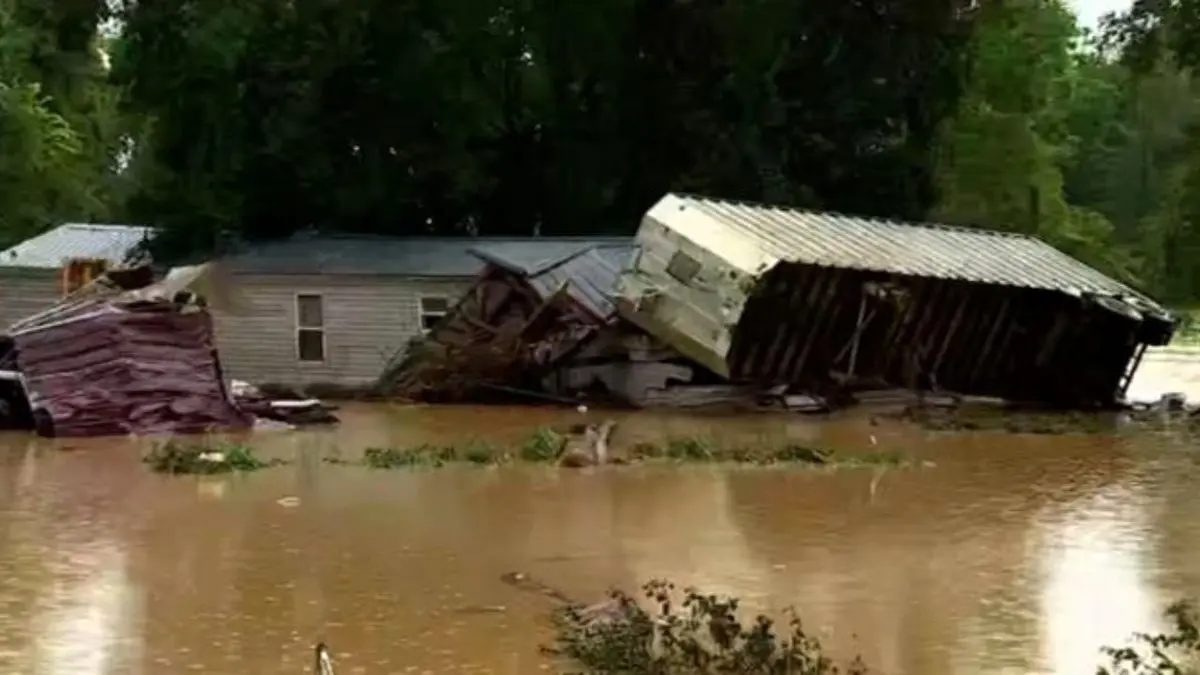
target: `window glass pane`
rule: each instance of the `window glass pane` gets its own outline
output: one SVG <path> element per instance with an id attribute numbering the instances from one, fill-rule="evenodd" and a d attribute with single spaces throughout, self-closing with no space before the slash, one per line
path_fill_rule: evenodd
<path id="1" fill-rule="evenodd" d="M 426 331 L 430 330 L 442 319 L 442 315 L 426 314 L 421 315 L 421 323 L 422 329 Z"/>
<path id="2" fill-rule="evenodd" d="M 308 328 L 320 328 L 324 326 L 323 319 L 323 300 L 321 296 L 317 295 L 299 295 L 297 298 L 297 310 L 298 326 Z"/>
<path id="3" fill-rule="evenodd" d="M 430 313 L 443 314 L 449 311 L 449 299 L 442 297 L 424 297 L 420 299 L 420 311 L 423 313 Z"/>
<path id="4" fill-rule="evenodd" d="M 297 345 L 299 361 L 324 361 L 324 350 L 323 331 L 317 330 L 302 329 L 297 331 Z"/>
<path id="5" fill-rule="evenodd" d="M 682 283 L 686 284 L 690 282 L 699 274 L 701 266 L 699 262 L 690 256 L 680 251 L 676 251 L 668 263 L 667 270 L 668 274 Z"/>

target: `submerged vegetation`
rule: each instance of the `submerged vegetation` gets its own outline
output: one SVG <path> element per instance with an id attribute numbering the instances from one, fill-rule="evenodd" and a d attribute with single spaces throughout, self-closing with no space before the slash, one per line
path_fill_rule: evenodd
<path id="1" fill-rule="evenodd" d="M 607 464 L 624 464 L 655 462 L 702 463 L 724 463 L 754 465 L 801 465 L 813 467 L 906 466 L 911 463 L 905 455 L 893 451 L 845 452 L 809 446 L 793 442 L 723 443 L 712 439 L 684 436 L 653 442 L 644 441 L 608 450 Z M 417 468 L 434 468 L 454 463 L 493 465 L 517 463 L 552 464 L 580 466 L 569 462 L 579 445 L 577 436 L 539 427 L 522 441 L 511 445 L 499 445 L 476 439 L 470 439 L 459 444 L 423 444 L 410 447 L 388 448 L 371 447 L 364 450 L 362 464 L 375 469 Z"/>
<path id="2" fill-rule="evenodd" d="M 579 436 L 539 427 L 522 441 L 512 444 L 496 444 L 476 437 L 455 443 L 431 443 L 400 447 L 368 447 L 362 451 L 361 461 L 351 461 L 338 456 L 325 458 L 324 463 L 342 465 L 360 464 L 371 469 L 414 469 L 437 468 L 452 464 L 491 466 L 519 463 L 579 467 L 589 463 L 572 461 L 583 453 Z M 852 453 L 812 447 L 790 442 L 728 445 L 696 437 L 679 437 L 654 443 L 642 442 L 605 452 L 605 463 L 622 464 L 654 462 L 703 463 L 727 463 L 761 465 L 790 465 L 834 468 L 864 466 L 909 466 L 909 460 L 901 453 L 881 451 Z M 167 474 L 216 474 L 252 471 L 284 464 L 282 460 L 262 460 L 248 445 L 199 441 L 191 442 L 173 440 L 155 445 L 142 459 L 155 472 Z"/>
<path id="3" fill-rule="evenodd" d="M 643 586 L 645 604 L 620 591 L 612 592 L 609 600 L 592 606 L 568 605 L 556 615 L 557 633 L 554 644 L 544 650 L 571 663 L 572 671 L 588 675 L 611 674 L 635 675 L 772 674 L 792 673 L 808 675 L 865 674 L 868 670 L 860 658 L 839 666 L 826 653 L 818 638 L 805 631 L 798 615 L 789 611 L 784 625 L 760 613 L 749 624 L 741 621 L 738 600 L 704 593 L 692 588 L 683 589 L 680 603 L 674 584 L 655 580 Z M 1097 657 L 1108 662 L 1097 669 L 1098 675 L 1195 675 L 1198 671 L 1193 665 L 1200 654 L 1200 630 L 1196 613 L 1188 603 L 1178 603 L 1168 608 L 1169 629 L 1163 634 L 1135 634 L 1129 646 L 1103 648 Z"/>
<path id="4" fill-rule="evenodd" d="M 209 475 L 236 472 L 247 472 L 282 464 L 281 460 L 264 461 L 255 455 L 253 449 L 246 445 L 229 443 L 183 442 L 173 440 L 157 444 L 143 457 L 143 461 L 151 467 L 154 472 L 174 475 L 185 474 Z"/>
<path id="5" fill-rule="evenodd" d="M 675 605 L 675 586 L 665 581 L 651 581 L 643 587 L 646 600 L 654 607 L 648 611 L 631 596 L 614 590 L 609 601 L 592 607 L 567 606 L 557 617 L 558 632 L 555 644 L 546 650 L 583 668 L 583 673 L 610 673 L 658 675 L 717 673 L 801 673 L 814 675 L 857 674 L 868 672 L 859 660 L 842 669 L 826 656 L 818 639 L 805 632 L 798 617 L 792 614 L 782 632 L 773 620 L 762 614 L 746 626 L 738 617 L 739 600 L 703 594 L 694 589 L 684 589 L 682 602 Z"/>

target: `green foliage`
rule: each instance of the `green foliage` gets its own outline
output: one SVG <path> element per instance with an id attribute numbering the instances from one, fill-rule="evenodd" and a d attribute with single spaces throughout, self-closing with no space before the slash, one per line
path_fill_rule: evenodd
<path id="1" fill-rule="evenodd" d="M 620 591 L 611 592 L 609 601 L 588 607 L 569 605 L 558 614 L 556 641 L 545 650 L 568 661 L 573 672 L 590 675 L 715 675 L 719 673 L 832 675 L 836 673 L 865 674 L 868 670 L 859 658 L 841 669 L 826 655 L 818 639 L 805 632 L 797 615 L 789 610 L 786 630 L 779 630 L 774 620 L 761 614 L 747 625 L 739 618 L 739 600 L 704 593 L 692 588 L 683 589 L 681 602 L 677 604 L 675 585 L 658 579 L 643 586 L 645 604 Z M 1173 604 L 1165 613 L 1171 625 L 1165 634 L 1135 634 L 1133 646 L 1100 650 L 1108 662 L 1097 670 L 1098 675 L 1194 675 L 1196 659 L 1200 654 L 1200 633 L 1195 612 L 1188 602 Z"/>
<path id="2" fill-rule="evenodd" d="M 1080 29 L 1064 0 L 971 3 L 966 0 L 879 0 L 831 5 L 817 0 L 717 0 L 705 3 L 492 1 L 448 3 L 307 0 L 108 2 L 96 0 L 0 0 L 0 247 L 64 220 L 128 219 L 162 226 L 155 248 L 164 258 L 198 256 L 236 241 L 285 237 L 302 228 L 401 235 L 629 233 L 652 201 L 672 190 L 909 219 L 930 219 L 1032 234 L 1143 289 L 1180 303 L 1200 298 L 1200 97 L 1192 70 L 1200 61 L 1200 0 L 1139 0 L 1093 35 Z M 121 32 L 99 30 L 114 19 Z"/>
<path id="3" fill-rule="evenodd" d="M 411 234 L 494 234 L 630 232 L 646 208 L 668 190 L 681 190 L 914 218 L 923 216 L 934 200 L 930 147 L 941 121 L 953 111 L 965 72 L 969 20 L 960 14 L 966 0 L 878 0 L 840 5 L 836 12 L 818 0 L 693 3 L 464 2 L 433 6 L 412 2 L 269 0 L 254 3 L 168 0 L 127 5 L 116 73 L 128 88 L 127 109 L 154 121 L 138 157 L 151 165 L 129 208 L 167 227 L 159 251 L 185 254 L 219 245 L 226 237 L 271 238 L 314 223 L 331 230 Z"/>
<path id="4" fill-rule="evenodd" d="M 260 460 L 249 446 L 229 443 L 192 443 L 172 440 L 154 445 L 150 452 L 142 458 L 155 472 L 175 475 L 182 474 L 194 474 L 207 475 L 224 473 L 253 471 L 281 464 L 278 460 L 268 461 Z"/>
<path id="5" fill-rule="evenodd" d="M 561 455 L 566 443 L 566 438 L 552 429 L 543 427 L 535 430 L 527 440 L 522 445 L 520 451 L 520 458 L 525 461 L 538 462 L 547 462 L 556 460 Z"/>
<path id="6" fill-rule="evenodd" d="M 616 464 L 655 461 L 698 463 L 723 463 L 757 465 L 790 465 L 835 468 L 850 468 L 866 466 L 908 466 L 912 462 L 904 454 L 893 451 L 844 452 L 812 447 L 788 442 L 778 443 L 767 441 L 750 444 L 724 444 L 712 439 L 693 437 L 674 437 L 658 442 L 639 442 L 628 448 L 610 448 L 610 461 Z M 363 450 L 362 465 L 376 469 L 436 468 L 455 463 L 482 465 L 508 464 L 516 461 L 535 464 L 553 463 L 563 459 L 565 449 L 570 443 L 568 436 L 548 428 L 536 428 L 525 440 L 509 446 L 499 445 L 475 439 L 459 443 L 425 444 L 409 447 L 389 448 L 373 447 Z M 345 464 L 339 458 L 328 463 Z"/>
<path id="7" fill-rule="evenodd" d="M 383 469 L 429 467 L 438 467 L 457 460 L 460 454 L 457 448 L 453 446 L 422 445 L 409 448 L 387 448 L 371 447 L 364 450 L 363 455 L 363 463 L 370 468 Z"/>
<path id="8" fill-rule="evenodd" d="M 130 118 L 119 114 L 120 91 L 110 83 L 97 26 L 107 14 L 107 3 L 58 0 L 0 0 L 0 247 L 4 247 L 64 220 L 102 219 L 113 215 L 121 185 L 116 159 Z"/>
<path id="9" fill-rule="evenodd" d="M 811 675 L 866 674 L 866 667 L 858 660 L 842 671 L 824 654 L 819 639 L 806 633 L 797 617 L 791 615 L 784 632 L 777 632 L 776 622 L 762 614 L 747 626 L 738 617 L 738 601 L 685 588 L 681 604 L 674 604 L 674 585 L 664 581 L 647 582 L 643 592 L 655 611 L 644 610 L 635 599 L 616 591 L 602 609 L 569 607 L 559 616 L 557 641 L 551 651 L 565 657 L 588 673 L 667 675 L 731 673 L 759 674 L 792 673 Z"/>
<path id="10" fill-rule="evenodd" d="M 1189 602 L 1181 601 L 1170 606 L 1165 613 L 1170 626 L 1168 632 L 1156 634 L 1136 633 L 1132 645 L 1119 648 L 1105 648 L 1103 652 L 1110 662 L 1097 671 L 1097 675 L 1196 675 L 1199 671 L 1196 665 L 1200 656 L 1200 623 L 1193 606 Z"/>
<path id="11" fill-rule="evenodd" d="M 715 462 L 764 465 L 785 464 L 849 468 L 857 466 L 906 466 L 910 461 L 899 452 L 879 451 L 856 453 L 838 451 L 789 442 L 778 443 L 765 440 L 751 444 L 724 444 L 713 439 L 693 437 L 672 437 L 662 443 L 640 442 L 633 446 L 630 455 L 635 460 L 647 460 L 662 459 L 680 462 Z"/>

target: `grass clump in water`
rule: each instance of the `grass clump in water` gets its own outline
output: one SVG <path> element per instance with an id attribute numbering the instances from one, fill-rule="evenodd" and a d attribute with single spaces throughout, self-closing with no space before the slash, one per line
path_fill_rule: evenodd
<path id="1" fill-rule="evenodd" d="M 242 444 L 224 444 L 188 443 L 173 440 L 157 444 L 142 458 L 155 472 L 175 475 L 186 474 L 209 475 L 234 472 L 248 472 L 281 464 L 281 460 L 265 461 L 257 457 L 250 446 Z"/>
<path id="2" fill-rule="evenodd" d="M 871 466 L 907 466 L 911 463 L 902 453 L 881 451 L 850 453 L 815 447 L 793 442 L 724 445 L 713 439 L 701 437 L 675 437 L 659 442 L 643 442 L 625 447 L 607 448 L 607 464 L 626 464 L 653 461 L 685 463 L 720 463 L 848 468 Z M 498 465 L 515 462 L 576 466 L 566 463 L 571 448 L 583 447 L 582 439 L 547 427 L 535 429 L 526 439 L 513 445 L 499 446 L 475 439 L 457 444 L 426 444 L 398 448 L 372 447 L 364 450 L 362 464 L 374 469 L 435 468 L 462 462 L 478 465 Z"/>
<path id="3" fill-rule="evenodd" d="M 806 633 L 793 613 L 782 632 L 771 618 L 760 615 L 747 625 L 738 618 L 738 599 L 703 594 L 695 589 L 684 589 L 682 603 L 674 604 L 675 587 L 666 581 L 651 581 L 642 590 L 653 611 L 646 610 L 630 596 L 614 590 L 609 601 L 587 608 L 569 607 L 559 615 L 556 643 L 547 650 L 573 662 L 587 674 L 611 673 L 658 675 L 713 673 L 801 673 L 813 675 L 856 674 L 868 672 L 859 659 L 840 670 L 824 653 L 818 639 Z"/>
<path id="4" fill-rule="evenodd" d="M 383 469 L 412 468 L 438 468 L 450 463 L 461 462 L 484 465 L 497 463 L 504 460 L 504 455 L 491 446 L 481 441 L 473 440 L 461 445 L 436 445 L 426 444 L 405 448 L 392 448 L 370 447 L 363 451 L 363 462 L 368 468 Z"/>
<path id="5" fill-rule="evenodd" d="M 552 429 L 545 427 L 538 427 L 520 447 L 519 457 L 524 461 L 533 462 L 552 462 L 558 459 L 565 447 L 567 439 L 562 435 Z"/>
<path id="6" fill-rule="evenodd" d="M 632 447 L 631 454 L 633 461 L 662 459 L 680 462 L 716 462 L 765 465 L 784 464 L 800 464 L 812 466 L 846 467 L 865 466 L 904 466 L 910 462 L 899 452 L 876 451 L 857 453 L 848 453 L 791 442 L 779 444 L 764 443 L 753 445 L 722 445 L 712 440 L 694 437 L 670 438 L 662 443 L 641 442 Z"/>

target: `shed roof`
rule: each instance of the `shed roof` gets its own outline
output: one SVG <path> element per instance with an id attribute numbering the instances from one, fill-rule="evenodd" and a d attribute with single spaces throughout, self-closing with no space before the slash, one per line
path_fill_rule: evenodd
<path id="1" fill-rule="evenodd" d="M 9 267 L 52 269 L 61 268 L 66 261 L 73 258 L 86 258 L 105 259 L 111 264 L 123 263 L 137 246 L 149 237 L 154 229 L 144 226 L 109 224 L 66 223 L 0 252 L 0 267 Z"/>
<path id="2" fill-rule="evenodd" d="M 413 277 L 469 278 L 478 274 L 483 268 L 481 257 L 504 261 L 505 265 L 539 268 L 551 265 L 598 244 L 631 241 L 626 237 L 425 237 L 410 238 L 351 235 L 313 235 L 301 234 L 286 240 L 253 245 L 244 252 L 228 256 L 224 262 L 233 273 L 260 274 L 383 275 Z M 486 250 L 491 257 L 479 255 Z"/>
<path id="3" fill-rule="evenodd" d="M 689 237 L 719 255 L 734 255 L 742 262 L 753 260 L 770 265 L 779 261 L 1032 288 L 1145 298 L 1140 293 L 1058 250 L 1032 235 L 931 224 L 919 224 L 673 194 L 668 194 L 649 211 L 646 217 Z"/>
<path id="4" fill-rule="evenodd" d="M 607 318 L 615 314 L 615 306 L 612 300 L 620 274 L 627 266 L 638 247 L 630 239 L 622 238 L 585 244 L 561 242 L 559 246 L 549 245 L 539 247 L 517 246 L 509 243 L 484 245 L 475 248 L 473 252 L 485 260 L 523 276 L 540 295 L 548 297 L 566 284 L 570 294 L 586 308 L 600 318 Z"/>

